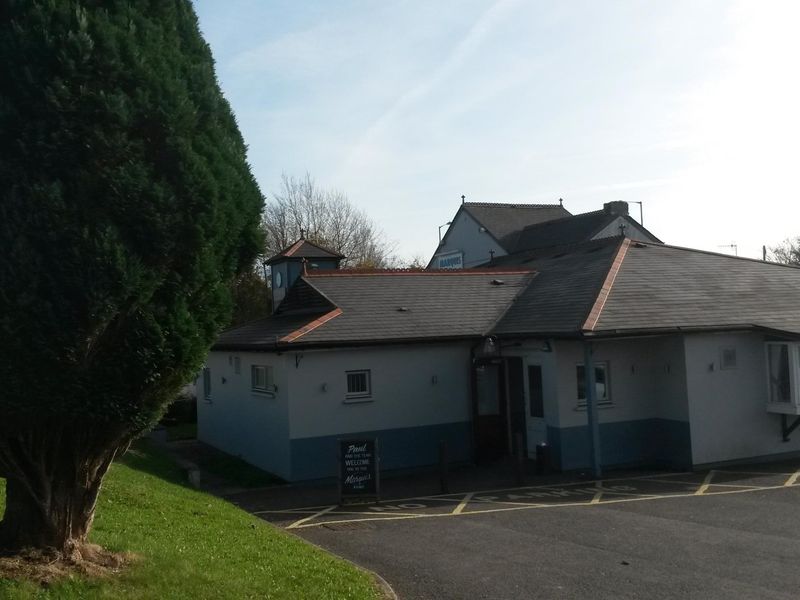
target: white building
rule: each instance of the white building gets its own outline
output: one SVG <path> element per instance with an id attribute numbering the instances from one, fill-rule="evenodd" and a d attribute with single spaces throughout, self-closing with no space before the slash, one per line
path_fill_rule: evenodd
<path id="1" fill-rule="evenodd" d="M 435 464 L 439 441 L 445 441 L 453 461 L 484 460 L 510 453 L 520 436 L 526 453 L 534 457 L 536 443 L 548 442 L 554 467 L 564 470 L 604 466 L 660 465 L 684 468 L 730 461 L 760 459 L 800 451 L 800 432 L 792 433 L 800 408 L 800 269 L 620 237 L 604 237 L 574 245 L 523 251 L 495 259 L 491 268 L 450 271 L 367 271 L 309 270 L 294 283 L 275 315 L 225 332 L 212 350 L 208 365 L 209 390 L 198 399 L 199 438 L 290 481 L 335 476 L 338 437 L 378 437 L 384 470 Z"/>
<path id="2" fill-rule="evenodd" d="M 627 202 L 617 201 L 604 204 L 603 209 L 573 216 L 560 204 L 508 204 L 477 202 L 463 202 L 450 222 L 446 232 L 429 263 L 428 268 L 470 268 L 487 264 L 494 259 L 527 251 L 562 245 L 570 245 L 592 240 L 623 235 L 635 240 L 660 243 L 659 239 L 630 217 Z"/>

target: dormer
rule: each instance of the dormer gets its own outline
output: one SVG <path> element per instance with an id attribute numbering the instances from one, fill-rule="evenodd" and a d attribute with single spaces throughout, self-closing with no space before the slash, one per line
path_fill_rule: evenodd
<path id="1" fill-rule="evenodd" d="M 268 259 L 267 263 L 271 269 L 271 280 L 273 300 L 273 313 L 284 298 L 288 289 L 299 278 L 303 271 L 304 263 L 307 269 L 338 269 L 341 261 L 346 257 L 301 237 L 295 242 L 280 252 Z"/>

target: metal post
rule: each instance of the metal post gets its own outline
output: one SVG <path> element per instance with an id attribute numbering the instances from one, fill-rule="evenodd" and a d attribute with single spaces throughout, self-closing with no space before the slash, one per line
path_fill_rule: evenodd
<path id="1" fill-rule="evenodd" d="M 447 443 L 442 439 L 439 443 L 439 461 L 440 479 L 441 493 L 445 494 L 449 494 L 448 476 L 447 453 Z"/>
<path id="2" fill-rule="evenodd" d="M 588 341 L 584 343 L 584 362 L 586 398 L 589 435 L 592 471 L 594 477 L 598 478 L 602 476 L 601 465 L 601 460 L 600 439 L 597 406 L 595 374 L 592 343 Z"/>
<path id="3" fill-rule="evenodd" d="M 519 486 L 523 486 L 525 481 L 523 443 L 523 437 L 522 433 L 518 432 L 515 435 L 515 466 L 516 484 Z"/>

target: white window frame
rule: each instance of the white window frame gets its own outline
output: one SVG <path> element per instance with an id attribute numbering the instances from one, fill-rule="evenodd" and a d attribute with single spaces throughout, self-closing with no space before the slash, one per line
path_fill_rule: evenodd
<path id="1" fill-rule="evenodd" d="M 595 361 L 593 365 L 595 369 L 601 368 L 605 373 L 606 399 L 596 399 L 598 407 L 610 407 L 614 404 L 611 386 L 610 369 L 610 363 L 607 361 Z M 578 369 L 584 366 L 584 382 L 585 380 L 585 365 L 582 361 L 575 364 L 576 385 L 575 383 L 576 397 L 576 407 L 579 409 L 587 409 L 587 402 L 586 398 L 577 397 L 578 383 Z"/>
<path id="2" fill-rule="evenodd" d="M 371 376 L 371 371 L 368 369 L 360 369 L 358 370 L 350 370 L 345 372 L 345 388 L 346 392 L 345 397 L 345 402 L 353 402 L 368 401 L 372 399 Z M 349 381 L 351 375 L 363 375 L 365 376 L 366 388 L 364 391 L 351 392 L 349 389 Z"/>
<path id="3" fill-rule="evenodd" d="M 786 414 L 800 414 L 800 343 L 794 342 L 765 342 L 765 359 L 767 411 L 770 412 Z M 788 348 L 788 352 L 790 387 L 790 395 L 789 402 L 771 401 L 771 380 L 769 358 L 769 348 L 777 346 L 784 346 Z"/>
<path id="4" fill-rule="evenodd" d="M 256 394 L 274 396 L 277 390 L 277 386 L 274 383 L 274 368 L 270 365 L 261 365 L 253 364 L 251 367 L 251 391 Z M 257 382 L 257 373 L 262 369 L 264 373 L 264 379 L 263 383 Z"/>

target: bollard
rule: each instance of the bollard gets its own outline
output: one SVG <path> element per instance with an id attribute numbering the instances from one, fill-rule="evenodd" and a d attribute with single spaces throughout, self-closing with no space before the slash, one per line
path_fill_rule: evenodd
<path id="1" fill-rule="evenodd" d="M 441 493 L 445 494 L 449 493 L 448 476 L 447 453 L 447 443 L 443 440 L 439 442 L 439 459 L 440 479 Z"/>
<path id="2" fill-rule="evenodd" d="M 519 432 L 515 434 L 515 467 L 516 483 L 520 486 L 525 484 L 525 463 L 523 437 L 522 433 Z"/>
<path id="3" fill-rule="evenodd" d="M 547 472 L 549 459 L 548 452 L 548 446 L 546 442 L 542 442 L 536 445 L 537 474 L 541 475 Z"/>

